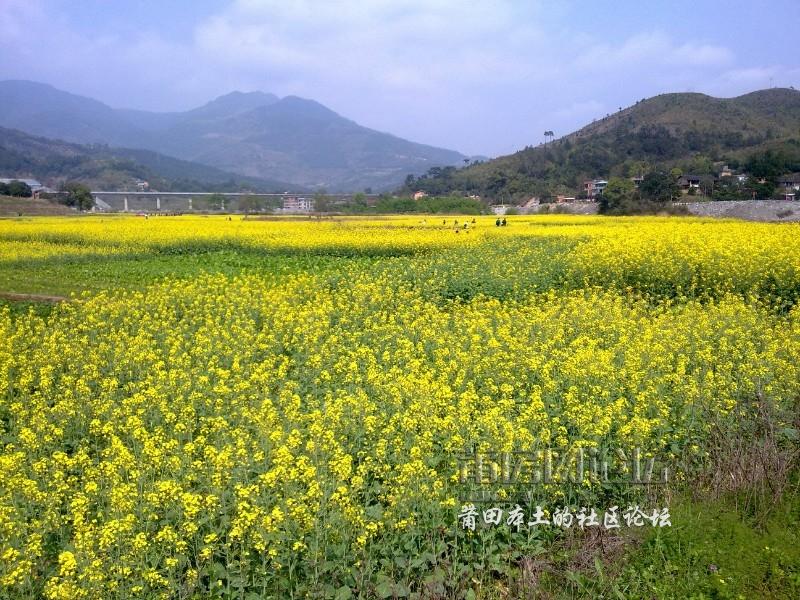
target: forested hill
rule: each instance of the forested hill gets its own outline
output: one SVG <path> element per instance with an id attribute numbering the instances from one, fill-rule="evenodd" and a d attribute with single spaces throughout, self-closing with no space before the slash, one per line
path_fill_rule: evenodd
<path id="1" fill-rule="evenodd" d="M 163 191 L 223 191 L 246 190 L 264 192 L 303 191 L 301 187 L 288 183 L 238 175 L 211 167 L 177 159 L 147 150 L 119 148 L 110 148 L 104 145 L 82 145 L 29 135 L 20 131 L 0 127 L 0 177 L 33 177 L 54 188 L 67 181 L 78 181 L 95 189 L 118 190 L 135 190 L 138 179 L 148 181 L 152 189 Z"/>
<path id="2" fill-rule="evenodd" d="M 793 89 L 768 89 L 725 100 L 695 93 L 664 94 L 644 100 L 594 122 L 573 133 L 536 147 L 528 147 L 516 153 L 460 169 L 438 169 L 421 178 L 407 179 L 406 190 L 422 190 L 435 194 L 457 191 L 477 194 L 496 199 L 517 199 L 528 196 L 578 193 L 584 180 L 599 177 L 639 175 L 651 169 L 679 167 L 686 172 L 709 175 L 722 161 L 735 167 L 755 153 L 769 149 L 785 154 L 789 163 L 800 161 L 800 92 Z"/>

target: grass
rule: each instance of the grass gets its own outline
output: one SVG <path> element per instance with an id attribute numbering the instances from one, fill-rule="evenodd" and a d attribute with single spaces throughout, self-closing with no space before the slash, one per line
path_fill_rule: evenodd
<path id="1" fill-rule="evenodd" d="M 564 553 L 559 562 L 543 582 L 543 589 L 557 597 L 630 598 L 797 598 L 800 594 L 800 548 L 797 544 L 797 529 L 800 525 L 800 499 L 795 495 L 783 503 L 764 524 L 758 524 L 741 516 L 734 503 L 729 499 L 705 502 L 684 499 L 674 502 L 671 510 L 673 527 L 647 531 L 639 540 L 628 540 L 628 547 L 633 548 L 609 563 L 590 561 L 591 569 L 583 571 L 568 569 L 579 552 Z"/>
<path id="2" fill-rule="evenodd" d="M 96 292 L 112 289 L 142 289 L 162 278 L 185 279 L 205 273 L 219 273 L 227 275 L 246 273 L 259 273 L 277 278 L 296 273 L 332 269 L 345 262 L 351 263 L 355 260 L 365 260 L 322 255 L 272 254 L 242 250 L 219 250 L 206 252 L 179 254 L 147 254 L 115 256 L 92 255 L 68 257 L 52 257 L 35 260 L 0 263 L 0 291 L 21 294 L 43 294 L 66 297 L 83 292 Z"/>

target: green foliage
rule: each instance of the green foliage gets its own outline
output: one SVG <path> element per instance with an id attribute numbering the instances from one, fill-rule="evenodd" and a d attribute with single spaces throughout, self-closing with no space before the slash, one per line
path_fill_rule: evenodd
<path id="1" fill-rule="evenodd" d="M 252 195 L 248 195 L 241 198 L 238 206 L 239 210 L 246 214 L 252 212 L 259 212 L 265 210 L 265 204 L 261 197 Z"/>
<path id="2" fill-rule="evenodd" d="M 600 211 L 606 214 L 625 214 L 632 211 L 638 199 L 638 195 L 634 183 L 629 179 L 624 178 L 612 177 L 609 181 L 607 185 L 599 199 Z"/>
<path id="3" fill-rule="evenodd" d="M 687 214 L 685 207 L 674 205 L 669 201 L 677 198 L 680 194 L 678 187 L 671 175 L 658 172 L 650 172 L 645 176 L 638 189 L 630 179 L 612 177 L 598 200 L 600 213 L 612 215 L 639 215 L 665 213 L 672 214 Z"/>
<path id="4" fill-rule="evenodd" d="M 643 199 L 655 202 L 666 202 L 680 198 L 680 190 L 674 178 L 669 174 L 661 172 L 651 172 L 645 176 L 639 187 L 640 194 Z"/>
<path id="5" fill-rule="evenodd" d="M 314 194 L 314 210 L 317 212 L 329 212 L 332 210 L 333 204 L 331 199 L 323 189 Z"/>
<path id="6" fill-rule="evenodd" d="M 733 177 L 723 177 L 715 185 L 713 190 L 712 199 L 721 201 L 744 200 L 750 199 L 751 197 L 746 186 Z"/>
<path id="7" fill-rule="evenodd" d="M 25 182 L 17 180 L 13 180 L 6 184 L 5 185 L 5 190 L 0 190 L 1 193 L 14 197 L 23 197 L 27 198 L 32 196 L 32 190 Z"/>
<path id="8" fill-rule="evenodd" d="M 485 204 L 479 200 L 455 196 L 446 197 L 428 197 L 417 200 L 409 198 L 380 198 L 375 208 L 375 212 L 382 214 L 405 213 L 432 214 L 464 214 L 475 215 L 482 214 L 486 209 Z"/>
<path id="9" fill-rule="evenodd" d="M 607 550 L 596 553 L 594 560 L 586 560 L 585 554 L 591 550 L 592 541 L 584 536 L 572 536 L 556 542 L 540 563 L 541 576 L 537 590 L 544 598 L 662 598 L 666 599 L 705 598 L 735 599 L 742 598 L 796 598 L 800 592 L 800 554 L 793 540 L 793 530 L 800 524 L 797 501 L 784 503 L 764 529 L 740 518 L 735 507 L 724 501 L 703 501 L 684 498 L 671 509 L 673 526 L 637 535 L 609 537 L 602 541 Z"/>
<path id="10" fill-rule="evenodd" d="M 72 181 L 66 183 L 61 186 L 61 191 L 66 193 L 63 202 L 68 206 L 74 207 L 81 211 L 90 210 L 94 205 L 94 200 L 92 197 L 90 189 L 85 185 L 81 183 Z"/>
<path id="11" fill-rule="evenodd" d="M 745 188 L 751 198 L 758 199 L 769 199 L 774 197 L 776 186 L 770 179 L 767 179 L 762 182 L 752 178 L 749 179 Z"/>
<path id="12" fill-rule="evenodd" d="M 787 172 L 800 169 L 800 160 L 793 160 L 781 151 L 766 150 L 768 151 L 754 153 L 747 158 L 744 169 L 753 177 L 766 180 L 773 184 L 779 176 Z"/>

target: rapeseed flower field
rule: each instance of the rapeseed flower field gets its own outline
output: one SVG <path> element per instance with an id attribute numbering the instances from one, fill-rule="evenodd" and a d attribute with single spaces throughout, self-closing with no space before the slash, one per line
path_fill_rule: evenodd
<path id="1" fill-rule="evenodd" d="M 295 221 L 208 217 L 102 217 L 0 221 L 0 292 L 24 292 L 52 285 L 73 298 L 46 311 L 0 309 L 0 597 L 76 599 L 115 598 L 460 597 L 473 585 L 506 577 L 499 557 L 541 552 L 552 534 L 538 530 L 515 536 L 505 529 L 464 532 L 457 524 L 462 492 L 457 457 L 467 449 L 501 452 L 547 448 L 640 448 L 647 454 L 702 465 L 715 431 L 735 433 L 765 401 L 791 415 L 800 395 L 800 226 L 686 218 L 512 217 L 507 227 L 495 227 L 493 218 L 433 217 Z M 582 506 L 626 493 L 589 477 L 572 485 L 557 480 L 535 489 L 538 504 Z M 140 266 L 128 279 L 117 276 L 134 261 Z M 775 425 L 791 437 L 795 424 L 788 420 Z M 676 473 L 676 484 L 691 484 L 688 471 Z"/>

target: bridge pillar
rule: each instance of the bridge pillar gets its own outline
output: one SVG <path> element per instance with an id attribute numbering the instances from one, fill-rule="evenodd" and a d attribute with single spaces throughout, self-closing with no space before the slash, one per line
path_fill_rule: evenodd
<path id="1" fill-rule="evenodd" d="M 157 197 L 156 200 L 156 210 L 159 211 L 161 210 L 161 202 L 160 197 Z"/>
<path id="2" fill-rule="evenodd" d="M 192 211 L 193 209 L 193 200 L 190 196 L 188 199 L 188 210 Z"/>
<path id="3" fill-rule="evenodd" d="M 127 212 L 129 211 L 128 198 L 126 195 L 124 198 L 124 207 L 123 212 Z"/>

